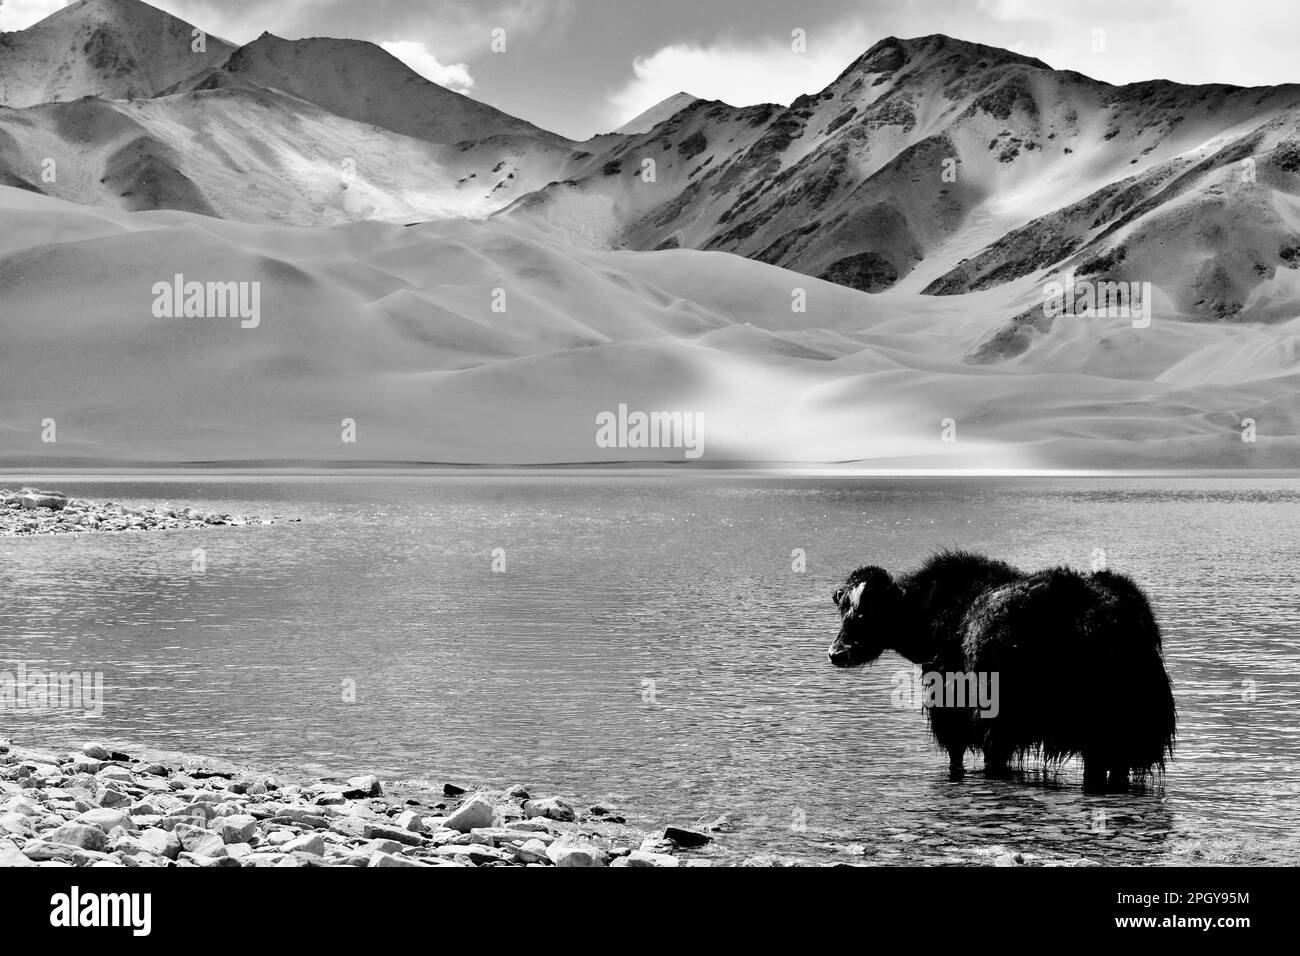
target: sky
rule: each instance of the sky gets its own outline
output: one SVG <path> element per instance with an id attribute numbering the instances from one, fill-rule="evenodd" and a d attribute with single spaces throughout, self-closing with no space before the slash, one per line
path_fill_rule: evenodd
<path id="1" fill-rule="evenodd" d="M 788 103 L 800 94 L 821 90 L 870 45 L 887 36 L 913 37 L 937 33 L 1003 47 L 1116 84 L 1163 77 L 1181 82 L 1263 85 L 1300 81 L 1300 19 L 1292 0 L 1104 0 L 630 0 L 155 0 L 155 5 L 231 42 L 246 43 L 266 31 L 291 39 L 312 36 L 348 37 L 376 41 L 427 78 L 541 126 L 579 140 L 616 127 L 679 90 L 740 106 L 763 102 Z M 0 31 L 22 29 L 64 5 L 63 0 L 0 0 Z M 795 50 L 795 31 L 802 31 L 803 50 Z"/>

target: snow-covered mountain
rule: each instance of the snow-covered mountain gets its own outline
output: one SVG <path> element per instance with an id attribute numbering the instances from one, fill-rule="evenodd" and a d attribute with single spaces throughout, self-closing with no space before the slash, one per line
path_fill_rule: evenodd
<path id="1" fill-rule="evenodd" d="M 22 32 L 0 35 L 0 182 L 72 201 L 132 210 L 170 208 L 235 219 L 314 225 L 378 218 L 411 220 L 490 213 L 566 174 L 578 145 L 427 80 L 375 44 L 351 40 L 311 39 L 288 41 L 266 34 L 240 49 L 208 36 L 205 55 L 190 52 L 195 28 L 138 0 L 81 0 Z"/>
<path id="2" fill-rule="evenodd" d="M 789 105 L 742 108 L 698 100 L 642 134 L 613 142 L 566 182 L 552 185 L 509 211 L 548 222 L 579 240 L 635 249 L 690 248 L 729 251 L 872 292 L 897 287 L 939 295 L 983 289 L 1031 276 L 1040 288 L 1046 273 L 1073 268 L 1106 278 L 1153 281 L 1178 313 L 1205 318 L 1273 318 L 1295 314 L 1284 274 L 1296 263 L 1300 218 L 1300 86 L 1253 89 L 1154 82 L 1115 87 L 1004 50 L 933 36 L 913 40 L 883 39 L 826 88 Z"/>
<path id="3" fill-rule="evenodd" d="M 197 73 L 226 60 L 236 47 L 215 36 L 197 36 L 193 25 L 138 0 L 76 0 L 24 31 L 0 34 L 0 105 L 21 108 L 45 103 L 73 101 L 87 95 L 117 99 L 135 99 L 153 96 Z"/>

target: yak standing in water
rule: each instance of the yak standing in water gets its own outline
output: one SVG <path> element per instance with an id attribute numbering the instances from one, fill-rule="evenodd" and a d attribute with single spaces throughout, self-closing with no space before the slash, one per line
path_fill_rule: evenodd
<path id="1" fill-rule="evenodd" d="M 896 578 L 877 566 L 860 567 L 832 595 L 841 615 L 841 628 L 829 652 L 831 663 L 842 668 L 863 666 L 891 648 L 930 674 L 996 676 L 997 704 L 983 713 L 974 706 L 928 706 L 931 733 L 949 755 L 952 777 L 960 779 L 967 750 L 982 751 L 989 776 L 1007 775 L 1011 762 L 1037 756 L 1050 766 L 1075 756 L 1083 758 L 1085 790 L 1125 789 L 1131 772 L 1145 774 L 1160 769 L 1173 751 L 1176 719 L 1172 688 L 1162 657 L 1160 630 L 1144 592 L 1128 577 L 1108 571 L 1083 574 L 1061 567 L 1026 575 L 1006 563 L 966 552 L 942 552 L 911 573 Z"/>

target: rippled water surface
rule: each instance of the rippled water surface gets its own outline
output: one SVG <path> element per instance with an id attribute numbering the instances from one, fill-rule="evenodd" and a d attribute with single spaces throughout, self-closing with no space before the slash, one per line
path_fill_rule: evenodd
<path id="1" fill-rule="evenodd" d="M 608 476 L 58 480 L 71 495 L 304 519 L 275 526 L 0 540 L 0 665 L 103 671 L 106 685 L 103 715 L 2 713 L 0 734 L 38 745 L 105 739 L 211 754 L 302 774 L 377 771 L 392 778 L 527 785 L 621 808 L 633 824 L 707 823 L 726 813 L 733 829 L 708 851 L 726 860 L 768 852 L 816 861 L 971 862 L 1019 851 L 1032 860 L 1136 863 L 1290 862 L 1300 855 L 1300 592 L 1296 577 L 1300 519 L 1300 481 L 1288 479 L 809 479 Z M 824 656 L 837 622 L 827 594 L 849 568 L 867 562 L 905 570 L 945 545 L 985 550 L 1024 566 L 1090 563 L 1095 548 L 1148 589 L 1161 621 L 1180 713 L 1179 752 L 1163 782 L 1133 795 L 1084 796 L 1075 765 L 1045 777 L 1032 768 L 1018 781 L 946 780 L 946 759 L 929 744 L 922 715 L 891 706 L 891 677 L 904 663 L 890 654 L 867 671 L 836 672 Z M 806 553 L 806 572 L 792 570 L 795 548 Z M 494 549 L 504 549 L 505 573 L 493 572 Z M 193 571 L 194 549 L 205 550 L 206 571 Z M 344 701 L 346 681 L 355 681 L 356 703 Z"/>

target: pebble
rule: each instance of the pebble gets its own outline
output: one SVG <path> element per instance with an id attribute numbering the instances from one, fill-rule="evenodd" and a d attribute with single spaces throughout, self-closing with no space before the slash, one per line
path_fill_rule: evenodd
<path id="1" fill-rule="evenodd" d="M 663 838 L 681 847 L 691 848 L 703 846 L 712 841 L 712 837 L 700 832 L 674 826 L 669 826 L 664 830 Z"/>
<path id="2" fill-rule="evenodd" d="M 525 863 L 547 863 L 551 861 L 547 853 L 547 844 L 537 839 L 531 839 L 518 846 L 514 847 L 512 851 L 517 859 Z"/>
<path id="3" fill-rule="evenodd" d="M 51 534 L 74 534 L 92 532 L 127 532 L 203 528 L 226 525 L 239 526 L 251 524 L 268 525 L 285 519 L 203 513 L 192 508 L 176 509 L 165 507 L 130 508 L 114 502 L 97 502 L 69 497 L 60 492 L 24 488 L 17 491 L 0 489 L 0 536 Z M 100 760 L 119 759 L 112 751 L 91 753 L 83 751 L 89 757 Z"/>
<path id="4" fill-rule="evenodd" d="M 615 861 L 613 865 L 629 867 L 679 867 L 679 862 L 677 858 L 669 854 L 653 853 L 640 850 L 634 850 L 626 856 Z"/>
<path id="5" fill-rule="evenodd" d="M 553 797 L 541 800 L 526 800 L 523 805 L 524 813 L 530 817 L 543 817 L 563 822 L 569 822 L 575 820 L 576 814 L 573 806 L 562 798 Z"/>
<path id="6" fill-rule="evenodd" d="M 424 837 L 420 834 L 394 826 L 374 823 L 366 823 L 362 830 L 362 837 L 367 840 L 381 839 L 394 841 L 405 845 L 416 846 L 422 845 L 425 841 Z"/>
<path id="7" fill-rule="evenodd" d="M 100 743 L 88 743 L 72 753 L 18 748 L 0 739 L 0 866 L 194 867 L 207 868 L 346 866 L 555 866 L 578 867 L 675 865 L 671 854 L 631 850 L 646 841 L 647 834 L 613 821 L 611 814 L 578 814 L 573 802 L 554 796 L 535 800 L 524 787 L 472 791 L 452 800 L 444 818 L 419 812 L 436 798 L 425 790 L 413 801 L 405 791 L 390 796 L 386 784 L 373 774 L 348 778 L 345 786 L 328 782 L 283 785 L 273 777 L 249 771 L 215 769 L 195 756 L 173 759 L 167 764 L 132 756 Z"/>

